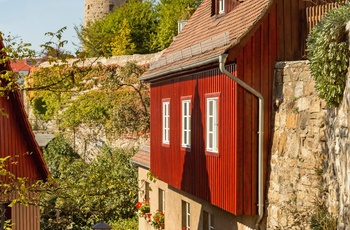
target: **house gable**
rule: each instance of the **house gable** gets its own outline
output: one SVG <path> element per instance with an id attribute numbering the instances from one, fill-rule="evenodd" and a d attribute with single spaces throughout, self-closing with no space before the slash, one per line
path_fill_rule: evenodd
<path id="1" fill-rule="evenodd" d="M 32 181 L 39 180 L 39 179 L 44 180 L 49 176 L 49 172 L 39 147 L 36 141 L 25 111 L 21 97 L 20 92 L 16 90 L 13 92 L 7 92 L 4 96 L 0 97 L 0 107 L 6 115 L 0 115 L 0 157 L 11 156 L 11 160 L 17 163 L 9 165 L 9 170 L 18 177 L 25 177 Z M 9 63 L 5 63 L 0 66 L 0 71 L 12 71 Z M 0 50 L 4 47 L 3 43 L 0 39 Z"/>

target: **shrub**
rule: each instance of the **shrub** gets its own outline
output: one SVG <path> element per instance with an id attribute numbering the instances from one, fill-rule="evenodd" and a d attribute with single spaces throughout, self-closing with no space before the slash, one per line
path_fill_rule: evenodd
<path id="1" fill-rule="evenodd" d="M 350 55 L 346 33 L 346 24 L 350 19 L 350 5 L 346 4 L 336 9 L 334 9 L 327 13 L 323 19 L 313 28 L 307 39 L 307 45 L 308 57 L 310 61 L 310 69 L 316 83 L 316 89 L 318 96 L 326 101 L 328 106 L 338 106 L 342 99 L 343 93 L 345 86 L 345 79 L 348 69 Z"/>

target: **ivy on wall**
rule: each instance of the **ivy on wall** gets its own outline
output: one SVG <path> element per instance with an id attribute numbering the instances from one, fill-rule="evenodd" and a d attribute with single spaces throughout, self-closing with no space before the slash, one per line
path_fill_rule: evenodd
<path id="1" fill-rule="evenodd" d="M 147 67 L 135 65 L 137 64 L 130 62 L 123 66 L 107 66 L 99 65 L 95 67 L 81 67 L 73 66 L 71 67 L 55 65 L 47 68 L 40 68 L 33 72 L 31 79 L 29 88 L 38 88 L 43 85 L 46 86 L 41 90 L 37 90 L 29 92 L 29 99 L 33 107 L 34 113 L 36 117 L 45 121 L 56 121 L 58 127 L 61 131 L 78 127 L 81 125 L 92 128 L 103 126 L 108 134 L 120 136 L 125 135 L 141 135 L 149 132 L 149 92 L 147 84 L 138 80 Z"/>
<path id="2" fill-rule="evenodd" d="M 338 8 L 334 9 L 326 14 L 324 18 L 315 26 L 313 28 L 307 39 L 307 44 L 308 58 L 310 61 L 310 65 L 311 73 L 315 80 L 316 84 L 316 90 L 319 97 L 325 100 L 328 106 L 333 107 L 338 106 L 342 100 L 346 79 L 346 75 L 348 71 L 350 55 L 346 25 L 350 20 L 350 4 L 345 4 Z"/>

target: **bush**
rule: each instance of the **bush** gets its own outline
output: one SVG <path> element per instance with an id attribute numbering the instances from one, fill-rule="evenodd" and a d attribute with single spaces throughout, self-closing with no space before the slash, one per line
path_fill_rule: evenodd
<path id="1" fill-rule="evenodd" d="M 307 48 L 311 71 L 316 83 L 316 90 L 320 98 L 324 99 L 327 103 L 328 106 L 338 106 L 342 99 L 345 86 L 345 77 L 348 70 L 350 54 L 347 39 L 345 27 L 347 22 L 350 21 L 350 5 L 346 4 L 327 13 L 325 17 L 313 28 L 307 40 Z"/>

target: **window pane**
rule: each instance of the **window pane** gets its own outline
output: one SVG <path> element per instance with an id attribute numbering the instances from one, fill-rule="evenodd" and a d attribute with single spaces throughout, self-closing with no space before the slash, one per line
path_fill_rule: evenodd
<path id="1" fill-rule="evenodd" d="M 208 212 L 204 211 L 203 212 L 203 230 L 209 230 L 209 221 Z"/>
<path id="2" fill-rule="evenodd" d="M 206 116 L 206 138 L 207 144 L 206 142 L 206 147 L 208 151 L 215 151 L 215 153 L 218 149 L 218 144 L 217 146 L 218 140 L 217 141 L 218 135 L 218 98 L 214 97 L 212 98 L 207 98 L 206 104 L 207 103 L 206 109 L 207 107 Z"/>
<path id="3" fill-rule="evenodd" d="M 209 116 L 212 116 L 213 114 L 213 101 L 211 100 L 209 100 L 209 109 L 208 107 L 209 111 L 208 110 L 209 114 L 208 112 Z"/>

